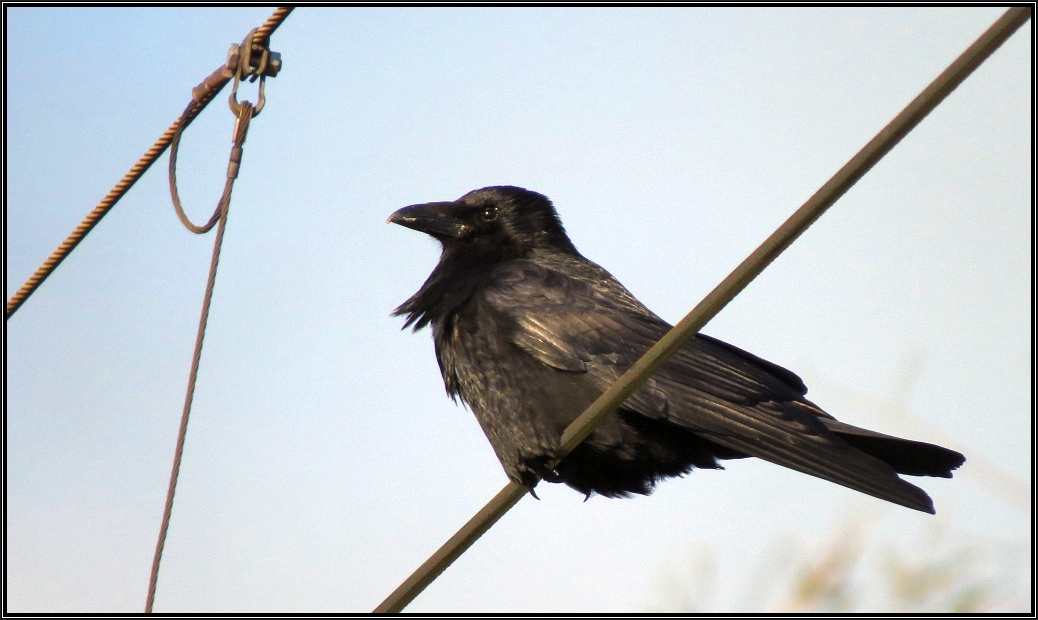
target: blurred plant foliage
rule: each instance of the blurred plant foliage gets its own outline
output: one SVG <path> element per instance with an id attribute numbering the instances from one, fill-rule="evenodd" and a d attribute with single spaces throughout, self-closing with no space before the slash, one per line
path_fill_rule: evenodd
<path id="1" fill-rule="evenodd" d="M 721 602 L 718 589 L 720 566 L 716 549 L 705 544 L 691 548 L 688 564 L 663 576 L 656 612 L 776 612 L 797 613 L 842 612 L 937 613 L 1030 612 L 1031 578 L 1030 541 L 985 539 L 954 529 L 947 520 L 936 520 L 919 534 L 917 549 L 898 549 L 882 537 L 876 519 L 867 517 L 847 521 L 825 544 L 811 546 L 789 539 L 777 542 L 751 572 L 747 583 L 727 601 Z"/>

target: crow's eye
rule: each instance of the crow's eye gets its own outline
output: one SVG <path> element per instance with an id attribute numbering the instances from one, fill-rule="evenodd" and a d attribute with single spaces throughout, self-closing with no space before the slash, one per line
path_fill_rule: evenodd
<path id="1" fill-rule="evenodd" d="M 495 206 L 490 206 L 483 209 L 480 215 L 482 220 L 488 222 L 495 220 L 497 217 L 497 210 Z"/>

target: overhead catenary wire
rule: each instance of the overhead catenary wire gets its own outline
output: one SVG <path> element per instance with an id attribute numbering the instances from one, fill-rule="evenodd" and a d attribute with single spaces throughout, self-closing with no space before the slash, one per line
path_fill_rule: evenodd
<path id="1" fill-rule="evenodd" d="M 51 254 L 7 301 L 6 308 L 6 320 L 11 317 L 54 271 L 164 152 L 178 133 L 188 126 L 230 80 L 234 73 L 224 76 L 218 75 L 226 67 L 221 67 L 194 90 L 192 102 L 185 111 L 156 141 L 60 245 Z M 291 12 L 294 7 L 278 7 L 255 33 L 252 40 L 255 45 L 265 46 L 270 36 Z"/>
<path id="2" fill-rule="evenodd" d="M 658 369 L 788 247 L 837 200 L 859 180 L 1021 26 L 1031 18 L 1031 7 L 1013 7 L 1006 12 L 788 219 L 687 315 L 564 430 L 561 440 L 561 455 L 566 455 L 584 440 L 607 415 L 613 412 Z M 377 613 L 393 613 L 401 611 L 529 491 L 528 487 L 510 481 L 499 493 L 413 573 L 373 611 Z"/>

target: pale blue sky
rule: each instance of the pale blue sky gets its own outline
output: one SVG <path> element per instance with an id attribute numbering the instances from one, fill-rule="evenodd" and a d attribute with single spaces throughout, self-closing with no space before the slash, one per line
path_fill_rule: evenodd
<path id="1" fill-rule="evenodd" d="M 251 129 L 232 206 L 155 611 L 368 611 L 376 605 L 507 481 L 472 415 L 445 397 L 427 332 L 403 332 L 390 311 L 419 287 L 438 257 L 434 241 L 384 221 L 391 211 L 411 203 L 452 199 L 474 188 L 507 182 L 551 196 L 575 244 L 667 320 L 678 320 L 1000 15 L 1003 9 L 301 9 L 294 12 L 272 38 L 285 70 L 267 84 L 267 106 Z M 955 446 L 1030 484 L 1031 449 L 1031 50 L 1030 21 L 704 331 L 801 373 L 813 400 L 846 422 Z M 7 324 L 7 604 L 14 611 L 140 611 L 144 601 L 212 240 L 185 232 L 170 206 L 164 156 Z M 687 549 L 707 544 L 721 556 L 723 589 L 730 596 L 777 537 L 824 543 L 850 516 L 876 514 L 891 545 L 911 550 L 930 517 L 762 462 L 743 461 L 663 483 L 651 498 L 588 500 L 564 487 L 541 485 L 539 502 L 526 498 L 411 606 L 412 611 L 636 611 L 656 605 L 658 576 L 683 563 Z M 193 86 L 223 61 L 228 45 L 265 20 L 271 9 L 17 9 L 6 9 L 6 289 L 9 296 L 179 114 Z M 912 479 L 933 495 L 938 514 L 963 532 L 1031 544 L 1029 510 L 1001 499 L 968 463 L 954 480 Z M 222 186 L 233 119 L 221 95 L 185 134 L 180 155 L 180 193 L 194 220 L 208 218 Z M 885 398 L 906 406 L 912 423 L 883 416 Z"/>

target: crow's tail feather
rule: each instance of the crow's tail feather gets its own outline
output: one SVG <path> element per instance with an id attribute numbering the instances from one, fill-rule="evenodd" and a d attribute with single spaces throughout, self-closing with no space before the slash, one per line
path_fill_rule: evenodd
<path id="1" fill-rule="evenodd" d="M 827 428 L 853 447 L 890 465 L 900 474 L 916 476 L 927 476 L 951 478 L 953 471 L 964 463 L 965 457 L 956 451 L 932 444 L 895 437 L 843 423 L 836 420 L 823 418 L 822 422 Z"/>

